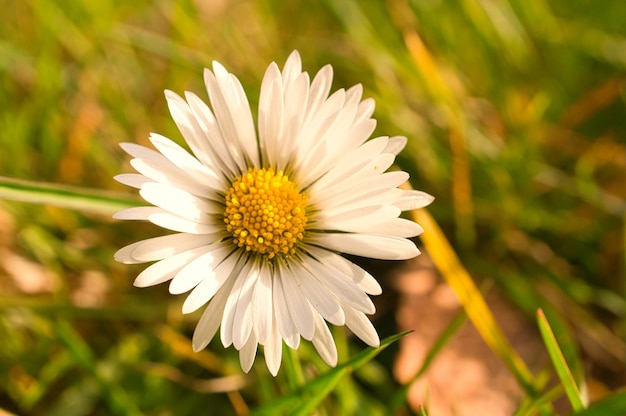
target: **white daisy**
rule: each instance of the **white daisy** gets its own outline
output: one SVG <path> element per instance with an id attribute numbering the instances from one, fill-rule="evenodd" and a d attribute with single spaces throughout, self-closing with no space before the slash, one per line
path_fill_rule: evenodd
<path id="1" fill-rule="evenodd" d="M 434 198 L 422 192 L 397 189 L 409 176 L 403 171 L 386 172 L 406 142 L 406 137 L 380 137 L 368 140 L 375 127 L 373 99 L 362 99 L 361 85 L 329 94 L 332 80 L 332 68 L 327 64 L 311 81 L 307 72 L 302 72 L 300 55 L 293 51 L 281 72 L 275 62 L 269 65 L 262 82 L 256 128 L 247 97 L 238 79 L 217 62 L 203 73 L 212 109 L 193 93 L 185 92 L 185 99 L 170 91 L 165 92 L 171 114 L 194 156 L 162 135 L 152 134 L 149 139 L 158 151 L 127 142 L 121 147 L 133 157 L 131 164 L 140 174 L 118 174 L 117 181 L 139 189 L 139 193 L 151 206 L 131 208 L 117 213 L 115 219 L 146 220 L 177 233 L 141 241 L 122 248 L 114 256 L 122 263 L 140 263 L 156 261 L 137 276 L 135 286 L 144 287 L 170 281 L 169 290 L 173 295 L 190 291 L 182 307 L 183 313 L 191 313 L 209 302 L 194 332 L 192 345 L 195 352 L 205 348 L 219 329 L 222 345 L 239 350 L 242 369 L 249 372 L 259 344 L 263 345 L 266 364 L 274 376 L 280 367 L 283 341 L 291 348 L 298 349 L 301 338 L 311 341 L 325 362 L 332 366 L 337 364 L 337 350 L 327 324 L 344 325 L 370 346 L 379 346 L 379 337 L 367 316 L 376 311 L 368 295 L 380 295 L 381 287 L 372 276 L 339 254 L 344 253 L 380 259 L 410 259 L 420 252 L 409 238 L 424 231 L 418 224 L 399 217 L 401 211 L 425 207 Z"/>

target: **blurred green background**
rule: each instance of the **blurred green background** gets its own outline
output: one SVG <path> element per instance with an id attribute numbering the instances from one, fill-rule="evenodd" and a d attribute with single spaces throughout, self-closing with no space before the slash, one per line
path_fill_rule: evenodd
<path id="1" fill-rule="evenodd" d="M 576 377 L 587 379 L 596 399 L 626 387 L 625 311 L 626 115 L 626 3 L 622 0 L 509 0 L 267 1 L 221 0 L 94 1 L 0 0 L 0 176 L 67 184 L 134 195 L 111 179 L 115 174 L 132 171 L 118 143 L 126 140 L 145 144 L 151 131 L 182 141 L 168 112 L 162 90 L 193 90 L 206 99 L 201 72 L 216 59 L 239 77 L 255 109 L 262 75 L 269 61 L 282 65 L 293 48 L 301 52 L 304 68 L 312 74 L 328 62 L 334 66 L 334 89 L 363 84 L 365 95 L 376 99 L 377 135 L 406 135 L 410 142 L 396 163 L 411 174 L 412 185 L 437 197 L 429 209 L 478 285 L 500 291 L 532 324 L 537 307 L 545 309 Z M 159 234 L 157 227 L 138 223 L 118 223 L 103 215 L 0 200 L 0 408 L 16 414 L 77 415 L 139 414 L 192 415 L 209 406 L 213 414 L 246 414 L 247 409 L 275 400 L 291 388 L 282 370 L 277 379 L 270 378 L 260 358 L 248 377 L 240 374 L 236 354 L 215 342 L 203 353 L 192 354 L 189 339 L 198 315 L 181 317 L 182 297 L 170 297 L 165 286 L 140 290 L 131 285 L 140 268 L 115 264 L 111 255 L 124 244 Z M 388 396 L 395 388 L 390 354 L 370 364 L 324 402 L 319 414 L 387 414 Z M 364 347 L 337 331 L 341 361 Z M 313 373 L 328 371 L 307 345 L 299 353 Z M 383 335 L 397 332 L 393 323 L 381 318 Z M 389 264 L 376 266 L 382 275 Z"/>

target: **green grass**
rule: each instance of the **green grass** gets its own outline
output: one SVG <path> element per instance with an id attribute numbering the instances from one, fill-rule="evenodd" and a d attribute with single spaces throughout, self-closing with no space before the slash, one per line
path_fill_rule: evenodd
<path id="1" fill-rule="evenodd" d="M 328 62 L 334 66 L 334 89 L 360 83 L 377 104 L 378 134 L 404 134 L 410 143 L 396 162 L 411 175 L 411 185 L 437 196 L 427 215 L 434 221 L 418 244 L 427 250 L 464 305 L 464 313 L 518 381 L 524 393 L 517 414 L 553 414 L 570 397 L 565 411 L 583 415 L 622 415 L 626 382 L 626 278 L 626 2 L 615 0 L 599 3 L 583 0 L 514 0 L 266 1 L 113 1 L 66 2 L 49 0 L 3 1 L 0 41 L 0 196 L 15 200 L 0 201 L 0 257 L 13 252 L 42 267 L 52 284 L 46 290 L 29 293 L 16 285 L 0 263 L 0 409 L 19 414 L 71 415 L 193 415 L 208 407 L 217 414 L 239 414 L 266 409 L 351 415 L 366 407 L 373 414 L 410 414 L 406 404 L 407 389 L 392 378 L 393 345 L 379 355 L 335 330 L 341 363 L 360 363 L 360 370 L 346 365 L 332 372 L 306 343 L 298 352 L 302 368 L 283 369 L 274 380 L 259 359 L 248 376 L 241 373 L 236 353 L 214 342 L 200 354 L 191 353 L 190 337 L 199 315 L 180 316 L 181 299 L 168 296 L 164 287 L 138 290 L 131 283 L 140 268 L 115 264 L 111 255 L 121 246 L 159 233 L 154 226 L 113 222 L 109 212 L 135 202 L 136 196 L 111 178 L 131 169 L 117 143 L 127 140 L 145 144 L 151 131 L 182 141 L 168 113 L 163 90 L 203 92 L 202 69 L 217 60 L 238 75 L 255 107 L 264 67 L 273 60 L 281 65 L 293 49 L 300 50 L 306 70 L 313 73 Z M 545 350 L 554 352 L 553 362 L 538 373 L 529 371 L 516 345 L 507 340 L 479 290 L 484 284 L 498 290 L 548 337 Z M 450 326 L 432 347 L 425 369 L 461 324 Z M 583 386 L 599 386 L 587 406 Z M 77 300 L 76 293 L 93 293 L 92 298 Z M 546 313 L 537 326 L 536 313 L 540 307 Z M 59 190 L 40 183 L 63 184 Z M 290 410 L 279 407 L 293 399 Z"/>

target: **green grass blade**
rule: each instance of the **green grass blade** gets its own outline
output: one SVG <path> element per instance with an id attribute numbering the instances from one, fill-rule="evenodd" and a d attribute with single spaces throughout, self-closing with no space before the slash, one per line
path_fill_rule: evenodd
<path id="1" fill-rule="evenodd" d="M 539 410 L 548 406 L 560 397 L 561 397 L 563 393 L 563 389 L 562 385 L 558 385 L 546 392 L 540 397 L 533 400 L 527 400 L 523 402 L 513 416 L 532 416 L 537 415 Z"/>
<path id="2" fill-rule="evenodd" d="M 571 372 L 559 347 L 556 338 L 543 312 L 540 308 L 537 313 L 539 328 L 550 357 L 559 378 L 565 390 L 567 396 L 574 410 L 579 411 L 585 408 L 580 392 Z"/>
<path id="3" fill-rule="evenodd" d="M 0 199 L 6 199 L 46 205 L 52 205 L 68 209 L 91 212 L 107 215 L 112 214 L 120 210 L 138 205 L 137 201 L 131 198 L 126 198 L 122 195 L 106 192 L 62 185 L 0 177 Z"/>
<path id="4" fill-rule="evenodd" d="M 107 400 L 109 406 L 109 410 L 114 414 L 127 416 L 134 415 L 140 415 L 141 413 L 134 403 L 122 388 L 113 381 L 109 379 L 99 370 L 97 361 L 90 347 L 72 327 L 67 321 L 60 320 L 55 323 L 55 332 L 59 340 L 73 358 L 76 363 L 90 374 L 100 386 Z"/>
<path id="5" fill-rule="evenodd" d="M 576 412 L 571 416 L 622 416 L 626 414 L 626 391 L 622 391 L 622 392 L 614 394 L 592 404 L 586 409 Z"/>
<path id="6" fill-rule="evenodd" d="M 460 261 L 438 224 L 425 209 L 412 211 L 413 219 L 428 231 L 421 235 L 422 241 L 440 272 L 448 284 L 454 291 L 470 319 L 485 342 L 503 361 L 529 396 L 538 397 L 534 377 L 524 362 L 510 344 L 495 319 L 486 302 L 467 271 Z"/>
<path id="7" fill-rule="evenodd" d="M 428 369 L 443 348 L 447 343 L 460 328 L 467 319 L 467 316 L 464 310 L 461 310 L 453 319 L 439 336 L 425 356 L 422 365 L 409 381 L 404 384 L 393 396 L 390 401 L 390 408 L 395 413 L 407 402 L 407 395 L 409 390 L 415 381 L 417 381 Z"/>
<path id="8" fill-rule="evenodd" d="M 286 409 L 291 409 L 288 414 L 295 415 L 308 415 L 312 413 L 319 404 L 338 384 L 344 376 L 353 372 L 374 358 L 387 347 L 398 340 L 407 335 L 411 331 L 407 331 L 388 337 L 381 341 L 380 347 L 376 348 L 368 348 L 334 369 L 310 382 L 301 388 L 296 390 L 284 397 L 266 405 L 255 409 L 251 411 L 251 415 L 275 415 Z M 303 396 L 306 397 L 303 401 Z"/>

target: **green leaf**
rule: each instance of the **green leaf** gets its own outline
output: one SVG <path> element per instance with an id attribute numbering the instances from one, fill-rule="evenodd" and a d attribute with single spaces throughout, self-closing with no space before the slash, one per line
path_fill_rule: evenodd
<path id="1" fill-rule="evenodd" d="M 583 410 L 585 406 L 577 385 L 567 364 L 551 328 L 543 311 L 540 308 L 537 313 L 539 328 L 550 357 L 559 378 L 565 390 L 567 396 L 574 410 L 577 411 Z"/>
<path id="2" fill-rule="evenodd" d="M 353 372 L 374 358 L 388 346 L 410 333 L 412 331 L 407 331 L 394 335 L 384 339 L 378 348 L 368 348 L 363 351 L 344 363 L 331 370 L 327 373 L 311 381 L 301 388 L 296 390 L 284 397 L 280 399 L 251 411 L 250 415 L 275 415 L 284 409 L 289 409 L 289 415 L 308 415 L 312 413 L 319 404 L 338 384 L 344 376 Z"/>
<path id="3" fill-rule="evenodd" d="M 578 411 L 570 416 L 622 416 L 626 414 L 626 390 L 609 396 L 592 404 L 586 409 Z"/>
<path id="4" fill-rule="evenodd" d="M 109 215 L 123 209 L 139 205 L 137 200 L 113 193 L 68 186 L 64 185 L 22 180 L 4 177 L 0 177 L 0 198 L 45 205 L 52 205 L 69 209 L 92 212 Z"/>

